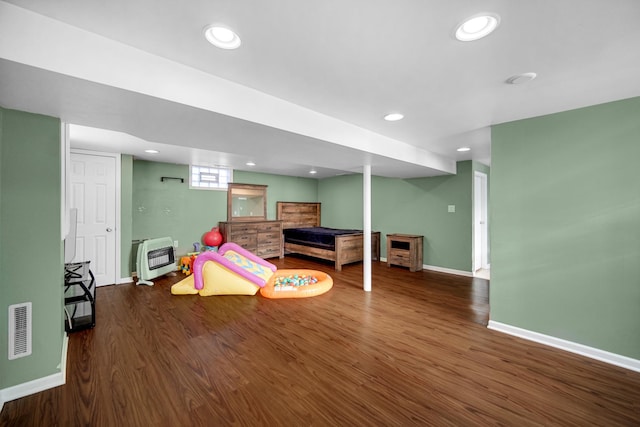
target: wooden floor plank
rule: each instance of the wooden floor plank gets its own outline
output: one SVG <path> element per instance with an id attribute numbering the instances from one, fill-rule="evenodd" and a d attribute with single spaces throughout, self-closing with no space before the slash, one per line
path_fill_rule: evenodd
<path id="1" fill-rule="evenodd" d="M 128 284 L 98 288 L 96 329 L 70 334 L 66 385 L 5 403 L 0 418 L 1 426 L 222 426 L 241 425 L 290 426 L 376 425 L 395 426 L 420 425 L 591 425 L 614 426 L 640 425 L 640 374 L 487 329 L 489 281 L 426 271 L 411 273 L 406 269 L 373 263 L 373 292 L 362 292 L 362 265 L 346 265 L 342 272 L 335 272 L 329 264 L 302 257 L 288 257 L 272 261 L 280 268 L 311 268 L 330 272 L 335 286 L 327 295 L 297 300 L 269 300 L 259 296 L 171 296 L 169 289 L 181 276 L 160 278 L 153 287 Z"/>

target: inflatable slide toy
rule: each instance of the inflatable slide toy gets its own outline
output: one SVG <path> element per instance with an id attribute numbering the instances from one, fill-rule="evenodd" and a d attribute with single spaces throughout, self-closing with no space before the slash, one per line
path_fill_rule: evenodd
<path id="1" fill-rule="evenodd" d="M 207 251 L 197 256 L 192 265 L 192 274 L 171 287 L 171 293 L 175 295 L 181 295 L 198 294 L 202 296 L 219 295 L 255 295 L 260 288 L 264 287 L 277 269 L 276 266 L 246 250 L 234 243 L 229 242 L 222 245 L 217 252 Z"/>

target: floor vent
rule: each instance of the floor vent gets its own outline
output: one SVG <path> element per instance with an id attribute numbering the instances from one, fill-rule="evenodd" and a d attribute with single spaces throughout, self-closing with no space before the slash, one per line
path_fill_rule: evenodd
<path id="1" fill-rule="evenodd" d="M 8 358 L 10 360 L 31 355 L 32 351 L 32 302 L 9 305 L 8 318 L 9 329 L 8 332 L 9 339 L 8 346 Z"/>

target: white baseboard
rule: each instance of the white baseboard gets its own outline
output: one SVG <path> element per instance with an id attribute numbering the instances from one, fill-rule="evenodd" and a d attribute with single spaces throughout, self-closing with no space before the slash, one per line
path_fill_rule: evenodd
<path id="1" fill-rule="evenodd" d="M 442 267 L 427 265 L 423 265 L 423 269 L 432 271 L 445 273 L 464 276 L 469 277 L 474 277 L 472 272 L 465 271 L 446 268 Z M 387 263 L 387 258 L 385 257 L 380 257 L 380 262 Z"/>
<path id="2" fill-rule="evenodd" d="M 62 384 L 66 384 L 66 375 L 67 361 L 68 345 L 69 339 L 68 334 L 65 333 L 63 340 L 63 344 L 61 357 L 61 361 L 58 367 L 60 369 L 62 376 Z"/>
<path id="3" fill-rule="evenodd" d="M 61 360 L 60 364 L 58 366 L 60 372 L 53 374 L 0 390 L 0 411 L 5 402 L 11 401 L 19 398 L 40 392 L 49 389 L 66 384 L 67 347 L 68 349 L 68 336 L 65 334 L 63 341 Z"/>
<path id="4" fill-rule="evenodd" d="M 488 328 L 494 330 L 546 345 L 574 353 L 627 369 L 640 372 L 640 360 L 635 359 L 584 345 L 528 330 L 502 323 L 490 320 L 488 323 Z"/>
<path id="5" fill-rule="evenodd" d="M 117 286 L 119 284 L 133 283 L 134 281 L 132 277 L 124 277 L 126 278 L 121 278 L 116 281 Z"/>
<path id="6" fill-rule="evenodd" d="M 469 277 L 473 277 L 473 273 L 469 271 L 465 271 L 446 268 L 442 267 L 427 265 L 423 265 L 423 268 L 427 270 L 451 274 L 464 276 Z"/>

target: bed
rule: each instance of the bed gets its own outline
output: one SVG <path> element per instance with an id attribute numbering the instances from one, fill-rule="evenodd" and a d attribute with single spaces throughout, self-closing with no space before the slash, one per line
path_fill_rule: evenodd
<path id="1" fill-rule="evenodd" d="M 284 247 L 285 253 L 305 255 L 335 262 L 335 271 L 341 271 L 343 265 L 362 261 L 364 253 L 363 248 L 364 242 L 362 230 L 349 230 L 320 227 L 321 211 L 321 204 L 313 202 L 277 202 L 277 219 L 283 221 Z M 379 260 L 380 254 L 380 232 L 371 232 L 371 254 L 372 260 Z"/>

